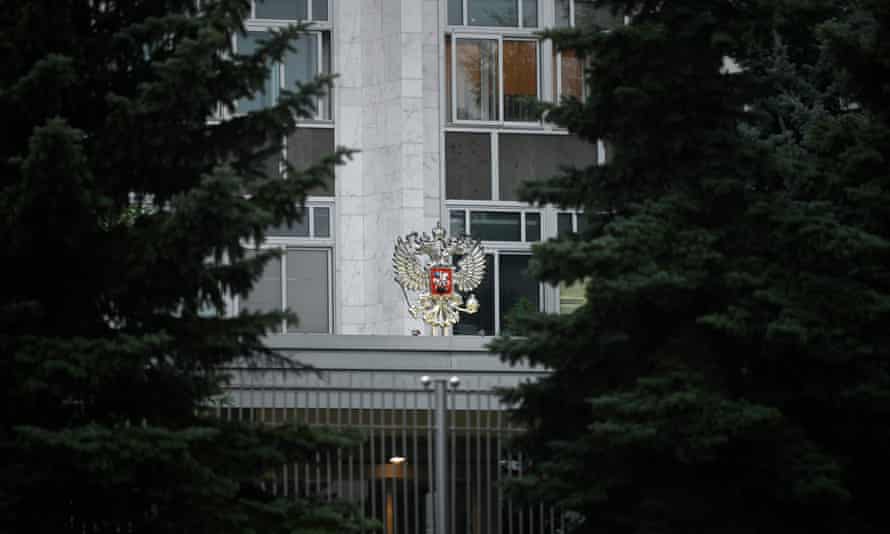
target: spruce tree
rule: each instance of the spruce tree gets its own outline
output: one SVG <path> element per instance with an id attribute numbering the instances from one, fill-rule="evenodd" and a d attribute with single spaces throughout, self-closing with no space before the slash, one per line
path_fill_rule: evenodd
<path id="1" fill-rule="evenodd" d="M 251 10 L 248 0 L 5 1 L 0 10 L 0 222 L 4 242 L 0 254 L 4 274 L 0 302 L 0 532 L 348 532 L 359 526 L 350 509 L 311 497 L 275 497 L 262 476 L 285 463 L 313 456 L 319 448 L 343 445 L 345 438 L 297 425 L 258 427 L 217 420 L 205 408 L 227 379 L 224 367 L 236 360 L 273 357 L 261 343 L 265 331 L 283 320 L 282 313 L 246 313 L 230 318 L 224 313 L 227 296 L 247 294 L 271 254 L 246 255 L 245 243 L 262 240 L 266 227 L 300 219 L 306 190 L 322 183 L 348 152 L 343 149 L 301 172 L 280 161 L 278 140 L 294 129 L 298 118 L 309 116 L 332 80 L 325 78 L 291 87 L 273 107 L 219 122 L 211 121 L 219 106 L 226 107 L 263 89 L 270 65 L 281 60 L 303 28 L 296 26 L 277 31 L 251 55 L 232 54 L 231 43 Z M 277 171 L 286 166 L 286 180 Z"/>
<path id="2" fill-rule="evenodd" d="M 886 532 L 890 524 L 881 507 L 883 481 L 890 468 L 885 452 L 890 443 L 890 191 L 890 62 L 890 7 L 881 0 L 831 1 L 604 0 L 598 4 L 631 17 L 630 24 L 605 33 L 593 28 L 548 33 L 559 46 L 583 51 L 589 57 L 586 100 L 565 100 L 548 112 L 548 119 L 593 143 L 603 138 L 611 149 L 607 163 L 526 184 L 525 200 L 582 209 L 589 224 L 578 235 L 566 235 L 535 247 L 532 268 L 544 283 L 585 283 L 586 303 L 570 315 L 516 313 L 511 330 L 524 336 L 499 338 L 491 347 L 510 362 L 523 361 L 550 367 L 550 376 L 507 392 L 526 431 L 517 442 L 528 454 L 530 474 L 511 489 L 562 506 L 572 532 Z"/>

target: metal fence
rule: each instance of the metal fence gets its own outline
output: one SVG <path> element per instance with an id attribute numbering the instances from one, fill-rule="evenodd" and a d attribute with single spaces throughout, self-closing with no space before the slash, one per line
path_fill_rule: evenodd
<path id="1" fill-rule="evenodd" d="M 351 371 L 317 376 L 278 370 L 245 369 L 237 371 L 225 397 L 217 407 L 219 417 L 261 423 L 278 423 L 291 420 L 307 424 L 360 431 L 366 438 L 360 447 L 317 454 L 314 461 L 283 466 L 274 476 L 273 490 L 281 494 L 349 500 L 364 510 L 365 515 L 380 521 L 386 534 L 421 534 L 433 532 L 435 474 L 434 459 L 434 394 L 420 384 L 420 373 L 408 371 L 393 372 Z M 523 474 L 525 461 L 509 449 L 509 440 L 517 431 L 493 387 L 510 384 L 510 379 L 493 375 L 476 375 L 448 394 L 449 445 L 448 450 L 450 534 L 556 534 L 564 531 L 563 517 L 554 509 L 543 505 L 524 506 L 509 499 L 500 482 Z"/>

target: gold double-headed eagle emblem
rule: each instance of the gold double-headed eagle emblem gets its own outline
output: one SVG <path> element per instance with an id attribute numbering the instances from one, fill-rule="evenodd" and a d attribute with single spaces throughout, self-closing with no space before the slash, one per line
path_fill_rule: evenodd
<path id="1" fill-rule="evenodd" d="M 465 303 L 461 292 L 473 292 L 483 280 L 486 266 L 484 250 L 478 241 L 465 234 L 447 238 L 440 222 L 436 224 L 431 236 L 425 233 L 419 236 L 416 232 L 397 238 L 393 258 L 394 280 L 401 286 L 412 317 L 417 318 L 432 326 L 432 335 L 449 335 L 451 329 L 460 319 L 459 312 L 475 313 L 480 306 L 474 294 L 470 293 Z M 420 292 L 416 302 L 411 302 L 407 291 Z"/>

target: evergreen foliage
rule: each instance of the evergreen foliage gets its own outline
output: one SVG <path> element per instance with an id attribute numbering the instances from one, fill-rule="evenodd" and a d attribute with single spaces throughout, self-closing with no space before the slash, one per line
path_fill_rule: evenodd
<path id="1" fill-rule="evenodd" d="M 350 441 L 345 437 L 294 425 L 258 427 L 217 420 L 204 409 L 226 380 L 225 364 L 271 356 L 260 342 L 267 328 L 281 324 L 284 313 L 253 313 L 224 317 L 225 295 L 246 295 L 271 254 L 245 255 L 245 240 L 262 238 L 266 227 L 300 219 L 306 190 L 323 182 L 349 152 L 342 149 L 302 173 L 288 167 L 286 180 L 276 171 L 280 149 L 274 142 L 294 129 L 298 117 L 308 117 L 331 81 L 326 77 L 291 88 L 274 107 L 217 123 L 208 122 L 221 103 L 232 103 L 263 88 L 269 63 L 282 58 L 302 29 L 296 26 L 278 31 L 252 55 L 232 55 L 231 44 L 251 10 L 248 0 L 4 1 L 0 12 L 0 226 L 4 242 L 0 255 L 4 273 L 0 301 L 0 530 L 4 532 L 215 532 L 350 532 L 361 523 L 351 509 L 310 496 L 281 498 L 264 488 L 263 477 L 270 470 Z"/>
<path id="2" fill-rule="evenodd" d="M 622 533 L 651 532 L 888 532 L 890 525 L 881 503 L 890 441 L 890 66 L 890 4 L 883 0 L 674 0 L 670 1 L 602 0 L 601 5 L 633 16 L 630 24 L 610 32 L 582 29 L 550 32 L 559 46 L 584 51 L 590 59 L 585 101 L 565 100 L 547 116 L 590 142 L 604 138 L 612 149 L 606 164 L 527 184 L 523 194 L 527 200 L 583 209 L 590 223 L 580 235 L 566 235 L 535 247 L 533 270 L 544 282 L 585 282 L 587 304 L 567 315 L 516 313 L 511 330 L 525 336 L 498 338 L 491 348 L 510 362 L 529 362 L 553 369 L 548 378 L 510 390 L 506 396 L 517 403 L 516 417 L 528 429 L 518 442 L 530 455 L 530 474 L 512 489 L 566 508 L 573 532 Z M 742 69 L 726 68 L 731 57 Z"/>

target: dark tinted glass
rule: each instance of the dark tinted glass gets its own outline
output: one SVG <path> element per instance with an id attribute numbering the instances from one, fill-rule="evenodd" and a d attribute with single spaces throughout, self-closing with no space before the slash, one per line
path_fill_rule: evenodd
<path id="1" fill-rule="evenodd" d="M 526 241 L 532 242 L 533 241 L 540 241 L 541 237 L 541 216 L 537 213 L 527 213 L 525 217 L 526 235 Z"/>
<path id="2" fill-rule="evenodd" d="M 521 214 L 517 212 L 495 212 L 471 211 L 470 216 L 470 228 L 472 236 L 476 239 L 488 241 L 521 241 Z"/>
<path id="3" fill-rule="evenodd" d="M 446 195 L 448 199 L 467 200 L 491 200 L 491 158 L 490 137 L 489 133 L 469 133 L 447 132 L 446 137 Z"/>
<path id="4" fill-rule="evenodd" d="M 298 128 L 287 139 L 287 161 L 298 170 L 302 170 L 316 163 L 324 156 L 334 152 L 334 130 L 330 128 Z M 321 187 L 310 190 L 307 194 L 333 196 L 335 191 L 333 178 L 328 183 Z"/>
<path id="5" fill-rule="evenodd" d="M 256 18 L 293 20 L 296 19 L 306 19 L 308 15 L 307 10 L 307 0 L 256 0 L 255 5 L 255 10 Z"/>
<path id="6" fill-rule="evenodd" d="M 557 234 L 561 236 L 561 235 L 568 234 L 573 232 L 572 218 L 572 214 L 568 213 L 558 213 L 557 216 Z"/>
<path id="7" fill-rule="evenodd" d="M 499 272 L 501 331 L 505 332 L 504 318 L 521 300 L 536 310 L 540 309 L 540 299 L 537 281 L 529 277 L 527 273 L 528 266 L 531 255 L 511 255 L 501 254 L 499 258 L 500 264 Z"/>
<path id="8" fill-rule="evenodd" d="M 584 142 L 573 136 L 561 135 L 501 134 L 499 138 L 499 192 L 501 200 L 518 200 L 517 189 L 522 180 L 543 179 L 560 174 L 560 166 L 586 167 L 597 163 L 597 150 L 596 145 Z"/>
<path id="9" fill-rule="evenodd" d="M 486 255 L 486 271 L 482 283 L 474 292 L 480 305 L 479 310 L 474 314 L 462 314 L 460 322 L 454 326 L 454 335 L 494 335 L 494 306 L 493 273 L 494 263 L 492 255 Z"/>
<path id="10" fill-rule="evenodd" d="M 285 224 L 270 228 L 267 231 L 267 236 L 298 237 L 309 237 L 309 225 L 307 216 L 304 215 L 303 219 L 299 222 L 295 222 L 289 225 Z"/>

